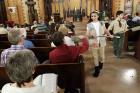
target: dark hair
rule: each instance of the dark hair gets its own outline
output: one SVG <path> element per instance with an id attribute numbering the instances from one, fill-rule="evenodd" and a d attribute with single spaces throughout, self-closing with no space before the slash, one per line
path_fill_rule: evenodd
<path id="1" fill-rule="evenodd" d="M 63 38 L 64 40 L 64 34 L 62 32 L 56 31 L 58 32 L 54 32 L 54 34 L 52 36 L 52 41 L 56 47 L 57 46 L 58 46 L 64 43 Z"/>
<path id="2" fill-rule="evenodd" d="M 116 12 L 116 16 L 117 16 L 123 13 L 123 11 L 120 11 L 120 10 Z"/>
<path id="3" fill-rule="evenodd" d="M 138 14 L 140 13 L 136 12 L 136 16 L 140 15 Z"/>
<path id="4" fill-rule="evenodd" d="M 22 85 L 24 86 L 25 81 L 26 83 L 31 82 L 32 78 L 32 75 L 36 65 L 37 65 L 38 62 L 33 52 L 29 50 L 25 49 L 23 50 L 21 50 L 13 54 L 11 54 L 7 61 L 6 66 L 5 64 L 6 71 L 10 79 L 17 84 L 18 87 L 21 87 Z"/>
<path id="5" fill-rule="evenodd" d="M 98 15 L 99 17 L 99 13 L 95 11 L 90 13 L 90 17 L 88 23 L 92 22 L 93 21 L 91 17 L 92 14 L 94 13 Z"/>

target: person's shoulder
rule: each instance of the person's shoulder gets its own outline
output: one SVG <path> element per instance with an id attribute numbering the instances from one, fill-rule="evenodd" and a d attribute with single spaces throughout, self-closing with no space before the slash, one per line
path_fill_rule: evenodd
<path id="1" fill-rule="evenodd" d="M 33 42 L 29 40 L 25 40 L 26 43 L 31 43 Z"/>
<path id="2" fill-rule="evenodd" d="M 103 25 L 106 23 L 103 21 L 99 21 L 100 24 Z"/>
<path id="3" fill-rule="evenodd" d="M 9 51 L 10 51 L 8 47 L 7 49 L 4 49 L 1 53 L 1 54 L 6 53 Z"/>
<path id="4" fill-rule="evenodd" d="M 3 86 L 1 91 L 3 92 L 1 93 L 7 93 L 9 92 L 5 92 L 11 87 L 10 84 L 11 83 L 8 83 Z"/>
<path id="5" fill-rule="evenodd" d="M 49 52 L 49 56 L 50 55 L 52 56 L 56 54 L 57 50 L 59 50 L 57 46 L 56 48 Z"/>
<path id="6" fill-rule="evenodd" d="M 5 84 L 2 88 L 2 89 L 6 87 L 10 87 L 11 83 L 9 83 Z"/>

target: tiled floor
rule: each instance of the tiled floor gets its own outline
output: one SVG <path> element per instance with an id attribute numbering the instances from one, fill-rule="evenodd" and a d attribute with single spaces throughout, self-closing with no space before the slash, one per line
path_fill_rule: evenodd
<path id="1" fill-rule="evenodd" d="M 86 85 L 86 93 L 140 93 L 140 61 L 139 61 L 132 56 L 133 55 L 128 55 L 127 53 L 123 53 L 123 58 L 119 59 L 121 60 L 116 59 L 113 55 L 112 42 L 110 41 L 107 42 L 106 51 L 106 61 L 102 70 L 99 77 L 98 78 L 94 78 L 92 75 L 92 70 L 94 66 L 93 59 L 92 55 L 91 57 L 90 49 L 85 53 L 83 54 L 85 59 L 85 65 L 86 81 L 85 79 Z M 86 22 L 77 22 L 75 23 L 76 27 L 75 29 L 77 34 L 78 35 L 84 35 L 86 31 Z"/>

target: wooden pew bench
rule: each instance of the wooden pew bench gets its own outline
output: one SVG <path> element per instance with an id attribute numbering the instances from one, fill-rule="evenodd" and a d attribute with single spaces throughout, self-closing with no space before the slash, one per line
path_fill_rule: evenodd
<path id="1" fill-rule="evenodd" d="M 7 34 L 0 34 L 0 41 L 8 41 L 8 37 Z"/>
<path id="2" fill-rule="evenodd" d="M 5 49 L 10 47 L 11 45 L 9 41 L 0 41 L 0 49 Z"/>
<path id="3" fill-rule="evenodd" d="M 36 35 L 33 34 L 31 35 L 27 35 L 27 37 L 25 38 L 30 39 L 45 39 L 46 38 L 46 34 L 34 34 Z"/>
<path id="4" fill-rule="evenodd" d="M 138 40 L 136 44 L 135 57 L 140 60 L 140 31 L 139 34 Z"/>
<path id="5" fill-rule="evenodd" d="M 27 35 L 33 35 L 35 33 L 32 31 L 27 31 Z M 48 31 L 44 32 L 39 32 L 36 34 L 48 34 L 50 32 Z"/>
<path id="6" fill-rule="evenodd" d="M 35 46 L 36 47 L 51 47 L 51 42 L 49 40 L 45 39 L 30 39 L 31 42 L 32 40 L 32 42 Z M 8 41 L 0 41 L 0 49 L 5 49 L 10 47 L 11 45 L 12 44 Z"/>
<path id="7" fill-rule="evenodd" d="M 45 61 L 49 59 L 49 52 L 53 50 L 54 49 L 56 48 L 50 47 L 33 47 L 35 48 L 30 48 L 30 50 L 32 50 L 37 58 L 39 62 L 39 63 L 43 63 Z"/>
<path id="8" fill-rule="evenodd" d="M 130 28 L 130 31 L 127 31 L 125 34 L 124 47 L 124 51 L 129 52 L 134 52 L 134 56 L 139 59 L 140 59 L 140 49 L 139 51 L 140 47 L 139 44 L 140 46 L 140 26 L 138 26 Z"/>
<path id="9" fill-rule="evenodd" d="M 84 63 L 65 63 L 61 64 L 48 64 L 38 65 L 36 68 L 36 72 L 35 70 L 34 77 L 35 77 L 41 74 L 46 73 L 56 73 L 58 76 L 58 86 L 63 89 L 75 88 L 79 88 L 80 89 L 80 93 L 85 93 L 85 76 L 84 67 Z M 3 85 L 7 83 L 11 82 L 8 77 L 5 71 L 5 68 L 4 67 L 0 67 L 0 87 L 1 89 Z"/>
<path id="10" fill-rule="evenodd" d="M 29 39 L 31 42 L 32 40 L 32 42 L 35 46 L 36 47 L 51 47 L 51 42 L 49 40 L 45 39 Z"/>

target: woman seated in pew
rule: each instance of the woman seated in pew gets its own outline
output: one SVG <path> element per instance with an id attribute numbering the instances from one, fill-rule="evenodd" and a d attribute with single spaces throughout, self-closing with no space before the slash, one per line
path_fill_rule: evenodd
<path id="1" fill-rule="evenodd" d="M 49 60 L 50 58 L 51 63 L 61 63 L 70 62 L 68 63 L 74 62 L 76 61 L 78 56 L 80 55 L 78 54 L 85 52 L 87 49 L 88 51 L 89 46 L 87 38 L 83 36 L 79 36 L 79 38 L 82 43 L 78 46 L 67 46 L 64 42 L 64 34 L 62 32 L 59 31 L 55 32 L 52 36 L 52 41 L 56 47 L 55 49 L 51 51 L 49 55 Z"/>
<path id="2" fill-rule="evenodd" d="M 68 31 L 67 27 L 63 24 L 62 23 L 58 29 L 58 31 L 63 33 L 64 35 L 64 44 L 66 44 L 68 46 L 75 46 L 75 44 L 71 37 L 68 36 Z M 52 47 L 56 47 L 52 41 L 51 45 Z"/>
<path id="3" fill-rule="evenodd" d="M 24 42 L 24 47 L 27 48 L 33 48 L 34 46 L 35 45 L 31 42 L 33 41 L 31 41 L 27 39 L 26 40 L 27 34 L 26 29 L 24 28 L 20 28 L 20 29 L 22 32 L 23 38 L 25 39 Z"/>
<path id="4" fill-rule="evenodd" d="M 58 93 L 57 82 L 57 75 L 52 73 L 40 75 L 36 78 L 33 81 L 33 75 L 35 71 L 35 68 L 38 62 L 32 51 L 28 50 L 22 50 L 20 51 L 15 53 L 11 55 L 7 61 L 8 61 L 6 65 L 5 64 L 6 71 L 11 81 L 15 82 L 13 83 L 8 83 L 3 86 L 1 93 Z"/>

